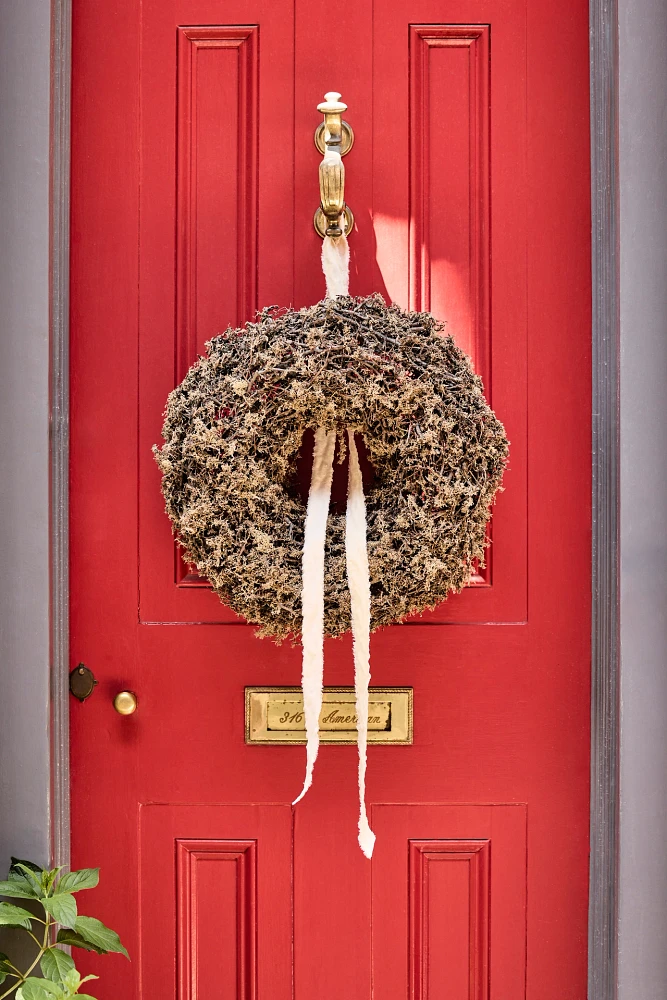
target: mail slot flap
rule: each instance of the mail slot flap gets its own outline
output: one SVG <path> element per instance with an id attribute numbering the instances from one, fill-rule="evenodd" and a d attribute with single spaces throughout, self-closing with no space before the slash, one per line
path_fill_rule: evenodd
<path id="1" fill-rule="evenodd" d="M 304 744 L 306 740 L 303 694 L 299 687 L 248 687 L 245 691 L 245 722 L 246 742 L 250 744 Z M 412 688 L 381 688 L 372 687 L 369 691 L 368 742 L 398 745 L 412 743 Z M 320 717 L 320 743 L 354 744 L 357 738 L 357 720 L 354 687 L 326 687 L 323 693 L 323 705 Z"/>

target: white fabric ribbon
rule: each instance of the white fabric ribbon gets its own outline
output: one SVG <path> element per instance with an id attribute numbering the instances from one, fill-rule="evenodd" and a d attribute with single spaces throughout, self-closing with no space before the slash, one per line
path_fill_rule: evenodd
<path id="1" fill-rule="evenodd" d="M 326 283 L 326 298 L 332 298 L 348 295 L 349 283 L 349 248 L 346 235 L 335 238 L 325 236 L 322 247 L 322 266 Z M 341 216 L 342 225 L 345 225 L 344 216 Z"/>
<path id="2" fill-rule="evenodd" d="M 370 630 L 370 586 L 366 531 L 366 509 L 360 465 L 353 431 L 348 428 L 349 458 L 345 545 L 346 549 L 346 565 L 351 604 L 351 617 L 355 674 L 355 690 L 358 750 L 358 778 L 360 813 L 359 818 L 359 844 L 366 857 L 372 857 L 375 838 L 368 821 L 365 800 L 365 788 L 367 757 L 367 731 L 369 708 L 370 665 L 369 654 Z"/>
<path id="3" fill-rule="evenodd" d="M 336 430 L 328 432 L 322 427 L 316 429 L 312 472 L 305 524 L 302 563 L 302 682 L 307 739 L 306 772 L 303 789 L 293 804 L 298 803 L 311 785 L 314 765 L 319 750 L 319 721 L 322 705 L 324 617 L 324 550 L 331 489 Z"/>
<path id="4" fill-rule="evenodd" d="M 324 624 L 324 553 L 331 489 L 336 433 L 320 427 L 316 429 L 312 476 L 305 523 L 302 565 L 302 682 L 307 741 L 306 754 L 306 772 L 303 789 L 294 804 L 302 798 L 312 783 L 313 770 L 319 747 L 319 721 L 322 707 Z M 366 531 L 366 509 L 360 465 L 353 431 L 348 428 L 349 461 L 345 543 L 347 572 L 351 605 L 358 749 L 359 823 L 359 844 L 366 857 L 372 857 L 375 838 L 368 821 L 365 800 L 367 753 L 367 734 L 370 674 L 369 655 L 370 629 L 370 588 Z M 324 237 L 322 259 L 328 298 L 348 294 L 349 270 L 349 252 L 346 237 Z"/>

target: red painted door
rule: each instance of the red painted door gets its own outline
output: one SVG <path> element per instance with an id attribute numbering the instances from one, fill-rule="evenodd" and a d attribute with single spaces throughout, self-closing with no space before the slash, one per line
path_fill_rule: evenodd
<path id="1" fill-rule="evenodd" d="M 100 999 L 273 1000 L 582 1000 L 586 990 L 589 722 L 590 341 L 587 3 L 517 0 L 224 0 L 75 0 L 73 34 L 71 448 L 71 650 L 101 682 L 89 702 L 72 704 L 73 862 L 102 867 L 101 887 L 88 897 L 89 910 L 120 931 L 133 959 L 87 957 Z M 351 293 L 379 292 L 403 305 L 435 311 L 474 360 L 511 441 L 511 462 L 494 516 L 492 559 L 473 585 L 429 615 L 372 637 L 373 683 L 414 687 L 414 745 L 370 747 L 367 796 L 378 841 L 372 863 L 356 847 L 356 750 L 342 746 L 322 747 L 313 788 L 295 809 L 289 804 L 302 787 L 304 748 L 244 743 L 244 686 L 298 684 L 301 651 L 261 640 L 178 561 L 150 448 L 159 439 L 164 400 L 211 336 L 267 304 L 311 304 L 324 294 L 312 215 L 318 203 L 315 106 L 331 88 L 342 91 L 357 140 L 347 159 L 347 197 L 358 223 L 351 237 Z M 351 683 L 351 645 L 348 637 L 326 643 L 326 682 Z M 130 717 L 117 715 L 111 701 L 122 688 L 137 692 L 140 708 Z"/>

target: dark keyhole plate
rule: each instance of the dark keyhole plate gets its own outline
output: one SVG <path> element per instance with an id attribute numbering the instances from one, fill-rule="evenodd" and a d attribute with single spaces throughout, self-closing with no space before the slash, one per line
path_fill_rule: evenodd
<path id="1" fill-rule="evenodd" d="M 94 688 L 98 683 L 94 676 L 92 671 L 81 663 L 72 670 L 69 676 L 69 685 L 72 695 L 82 702 L 86 700 L 93 692 Z"/>

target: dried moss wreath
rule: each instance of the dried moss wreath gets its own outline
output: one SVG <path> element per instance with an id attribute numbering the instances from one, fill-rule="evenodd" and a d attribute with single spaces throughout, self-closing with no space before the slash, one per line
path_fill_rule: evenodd
<path id="1" fill-rule="evenodd" d="M 305 506 L 289 489 L 305 430 L 312 428 L 340 429 L 343 443 L 345 427 L 362 434 L 377 480 L 367 496 L 367 538 L 371 591 L 372 630 L 435 606 L 468 583 L 475 560 L 483 561 L 489 508 L 500 484 L 509 446 L 503 428 L 484 399 L 482 385 L 465 356 L 430 313 L 406 312 L 375 295 L 368 298 L 333 297 L 301 311 L 265 309 L 255 322 L 216 337 L 168 400 L 163 431 L 165 445 L 156 452 L 168 514 L 187 559 L 210 581 L 220 599 L 258 628 L 259 634 L 280 639 L 300 633 Z M 350 599 L 345 570 L 345 516 L 328 515 L 325 567 L 325 633 L 334 637 L 350 629 Z"/>

